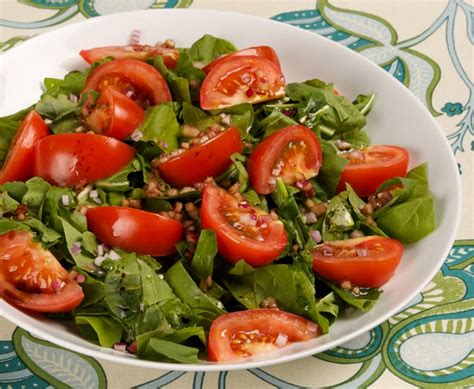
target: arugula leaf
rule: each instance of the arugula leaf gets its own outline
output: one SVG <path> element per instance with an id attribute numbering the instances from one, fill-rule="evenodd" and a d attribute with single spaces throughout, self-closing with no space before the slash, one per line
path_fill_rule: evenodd
<path id="1" fill-rule="evenodd" d="M 22 223 L 38 233 L 41 241 L 48 247 L 52 246 L 59 242 L 63 238 L 59 233 L 43 224 L 40 220 L 33 218 L 27 217 Z"/>
<path id="2" fill-rule="evenodd" d="M 153 65 L 161 74 L 166 80 L 170 88 L 171 93 L 174 101 L 191 102 L 191 98 L 189 81 L 185 77 L 181 77 L 177 75 L 172 71 L 167 68 L 161 56 L 154 57 Z"/>
<path id="3" fill-rule="evenodd" d="M 208 119 L 210 117 L 204 111 L 197 107 L 187 102 L 184 102 L 182 108 L 181 114 L 184 122 L 185 124 L 192 125 L 204 119 Z"/>
<path id="4" fill-rule="evenodd" d="M 356 131 L 349 131 L 342 134 L 340 136 L 336 136 L 337 139 L 340 139 L 347 142 L 351 144 L 354 148 L 359 149 L 365 148 L 371 145 L 371 140 L 369 136 L 366 131 L 362 130 L 358 130 Z"/>
<path id="5" fill-rule="evenodd" d="M 25 225 L 17 221 L 4 218 L 0 218 L 0 235 L 6 234 L 7 233 L 11 231 L 15 231 L 19 230 L 23 231 L 27 231 L 30 229 Z"/>
<path id="6" fill-rule="evenodd" d="M 77 115 L 80 109 L 79 104 L 71 101 L 67 96 L 63 94 L 59 94 L 56 98 L 50 95 L 43 95 L 40 100 L 35 106 L 35 110 L 41 115 L 46 117 L 52 120 L 60 119 L 72 113 Z"/>
<path id="7" fill-rule="evenodd" d="M 212 111 L 216 122 L 220 121 L 220 114 L 226 114 L 230 115 L 230 125 L 237 127 L 240 131 L 243 138 L 248 134 L 253 124 L 254 120 L 254 111 L 252 105 L 248 103 L 244 103 L 220 110 L 216 111 Z"/>
<path id="8" fill-rule="evenodd" d="M 132 185 L 129 178 L 129 174 L 140 172 L 142 171 L 142 166 L 138 159 L 134 158 L 129 164 L 119 171 L 113 175 L 105 179 L 99 180 L 95 182 L 95 187 L 103 190 L 107 192 L 124 192 L 128 191 L 132 189 Z"/>
<path id="9" fill-rule="evenodd" d="M 9 192 L 1 192 L 0 195 L 0 217 L 4 215 L 15 211 L 19 205 L 19 202 L 12 198 L 8 193 Z"/>
<path id="10" fill-rule="evenodd" d="M 216 58 L 222 55 L 227 54 L 233 52 L 237 50 L 235 46 L 230 42 L 224 39 L 218 38 L 208 34 L 206 34 L 198 40 L 191 46 L 190 50 L 190 54 L 193 61 L 202 62 L 203 64 L 207 64 L 211 62 Z"/>
<path id="11" fill-rule="evenodd" d="M 16 181 L 10 181 L 12 182 L 7 182 L 2 185 L 0 185 L 0 191 L 2 191 L 7 192 L 9 196 L 10 196 L 17 201 L 20 202 L 27 191 L 27 188 L 25 183 L 24 182 Z"/>
<path id="12" fill-rule="evenodd" d="M 354 294 L 353 291 L 345 289 L 340 288 L 337 284 L 321 279 L 319 279 L 323 282 L 333 290 L 333 292 L 347 304 L 356 308 L 364 312 L 370 311 L 373 307 L 382 293 L 382 291 L 378 289 L 372 288 L 361 288 L 359 295 Z"/>
<path id="13" fill-rule="evenodd" d="M 242 193 L 248 188 L 249 184 L 249 176 L 245 166 L 246 157 L 241 154 L 237 153 L 235 153 L 231 155 L 231 159 L 233 163 L 233 167 L 236 169 L 240 186 L 239 187 L 239 192 Z"/>
<path id="14" fill-rule="evenodd" d="M 42 204 L 46 197 L 46 195 L 51 188 L 51 185 L 43 179 L 39 177 L 34 177 L 24 182 L 27 189 L 25 194 L 22 197 L 21 202 L 28 206 L 29 213 L 33 212 L 37 215 Z"/>
<path id="15" fill-rule="evenodd" d="M 375 99 L 375 94 L 373 93 L 369 95 L 358 95 L 354 101 L 352 103 L 359 111 L 361 113 L 366 116 L 369 113 L 373 106 Z"/>
<path id="16" fill-rule="evenodd" d="M 217 243 L 216 236 L 213 230 L 209 230 L 203 229 L 200 234 L 196 249 L 191 264 L 191 268 L 196 275 L 202 280 L 204 280 L 213 274 L 214 263 L 214 259 L 217 253 Z"/>
<path id="17" fill-rule="evenodd" d="M 340 240 L 344 238 L 344 233 L 351 230 L 354 226 L 355 223 L 351 214 L 347 200 L 348 196 L 348 192 L 341 192 L 339 195 L 331 199 L 328 206 L 325 217 L 322 230 L 323 241 Z"/>
<path id="18" fill-rule="evenodd" d="M 54 97 L 58 96 L 60 94 L 64 94 L 68 95 L 71 94 L 78 95 L 81 93 L 85 86 L 86 81 L 92 67 L 83 72 L 77 71 L 73 71 L 67 74 L 64 79 L 50 78 L 44 78 L 45 94 Z"/>
<path id="19" fill-rule="evenodd" d="M 82 249 L 84 237 L 83 233 L 82 233 L 72 226 L 69 222 L 62 218 L 59 218 L 62 224 L 62 229 L 65 239 L 65 244 L 69 253 L 70 257 L 78 268 L 86 271 L 90 271 L 95 268 L 94 263 L 94 257 L 89 253 Z M 77 252 L 72 248 L 80 245 L 81 250 Z"/>
<path id="20" fill-rule="evenodd" d="M 82 315 L 75 317 L 75 324 L 79 329 L 83 337 L 92 341 L 97 342 L 104 347 L 111 347 L 122 339 L 122 328 L 118 322 L 109 316 L 90 316 Z"/>
<path id="21" fill-rule="evenodd" d="M 22 121 L 26 116 L 31 109 L 31 107 L 22 110 L 14 114 L 0 118 L 0 166 L 2 166 L 6 158 L 11 141 L 13 138 Z"/>
<path id="22" fill-rule="evenodd" d="M 174 110 L 167 104 L 162 104 L 160 105 L 151 107 L 147 109 L 145 119 L 138 129 L 143 135 L 143 141 L 155 141 L 161 148 L 167 152 L 170 152 L 178 148 L 178 137 L 180 130 Z"/>
<path id="23" fill-rule="evenodd" d="M 144 350 L 140 352 L 139 357 L 146 359 L 174 362 L 187 363 L 198 363 L 199 361 L 198 355 L 199 349 L 192 347 L 181 345 L 174 342 L 156 338 L 151 338 L 147 343 Z"/>
<path id="24" fill-rule="evenodd" d="M 263 131 L 263 136 L 264 138 L 281 129 L 298 123 L 278 110 L 273 110 L 269 115 L 259 122 L 260 131 Z"/>
<path id="25" fill-rule="evenodd" d="M 323 160 L 324 162 L 320 170 L 317 180 L 318 182 L 325 191 L 329 198 L 333 197 L 340 180 L 340 178 L 345 167 L 349 162 L 344 158 L 338 156 L 336 150 L 332 144 L 321 139 L 321 144 L 323 155 Z"/>

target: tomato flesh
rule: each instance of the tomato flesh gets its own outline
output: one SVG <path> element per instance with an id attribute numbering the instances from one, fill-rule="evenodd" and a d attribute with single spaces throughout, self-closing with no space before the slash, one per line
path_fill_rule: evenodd
<path id="1" fill-rule="evenodd" d="M 255 147 L 247 162 L 247 166 L 251 183 L 257 192 L 261 194 L 268 194 L 274 191 L 276 178 L 280 177 L 285 183 L 292 185 L 300 181 L 305 181 L 318 175 L 322 162 L 322 155 L 321 146 L 318 138 L 315 133 L 305 126 L 299 125 L 294 125 L 279 130 L 267 137 Z"/>
<path id="2" fill-rule="evenodd" d="M 44 138 L 37 143 L 35 150 L 35 162 L 34 173 L 52 184 L 60 186 L 80 186 L 110 176 L 126 166 L 134 158 L 135 152 L 134 148 L 113 138 L 94 134 L 57 134 Z"/>
<path id="3" fill-rule="evenodd" d="M 92 90 L 100 92 L 111 86 L 122 93 L 133 96 L 135 101 L 143 108 L 147 108 L 149 106 L 172 101 L 171 94 L 165 80 L 157 70 L 151 65 L 139 60 L 126 58 L 116 59 L 98 66 L 92 71 L 87 80 L 85 88 L 81 93 L 81 96 Z M 82 112 L 85 117 L 92 111 L 93 100 L 92 96 L 89 96 L 83 107 Z"/>
<path id="4" fill-rule="evenodd" d="M 10 148 L 3 166 L 0 172 L 0 185 L 9 181 L 25 181 L 33 176 L 34 148 L 37 142 L 41 139 L 49 135 L 49 129 L 41 117 L 35 110 L 29 112 L 20 125 L 11 143 Z"/>
<path id="5" fill-rule="evenodd" d="M 12 231 L 0 236 L 0 295 L 14 305 L 30 310 L 40 312 L 67 312 L 75 308 L 80 304 L 84 297 L 82 290 L 77 283 L 69 278 L 68 273 L 51 253 L 43 248 L 39 243 L 33 242 L 31 233 L 24 231 Z"/>
<path id="6" fill-rule="evenodd" d="M 238 129 L 234 127 L 230 127 L 204 143 L 194 146 L 175 156 L 157 165 L 161 176 L 169 183 L 176 188 L 180 188 L 204 181 L 208 177 L 214 177 L 222 173 L 229 167 L 232 162 L 230 158 L 233 153 L 240 153 L 243 148 L 243 144 L 240 138 L 240 133 Z"/>
<path id="7" fill-rule="evenodd" d="M 359 151 L 341 153 L 338 155 L 349 160 L 342 174 L 337 189 L 337 193 L 346 189 L 345 183 L 349 183 L 359 196 L 364 197 L 372 195 L 383 182 L 394 177 L 402 177 L 406 176 L 409 160 L 409 154 L 407 150 L 401 147 L 380 145 L 375 145 Z"/>
<path id="8" fill-rule="evenodd" d="M 202 85 L 200 96 L 201 108 L 206 110 L 219 109 L 247 102 L 253 104 L 282 97 L 285 93 L 284 89 L 286 84 L 284 77 L 280 69 L 273 63 L 265 58 L 254 56 L 237 56 L 224 59 L 209 72 Z"/>
<path id="9" fill-rule="evenodd" d="M 143 121 L 145 114 L 143 110 L 138 104 L 128 97 L 118 91 L 112 87 L 107 87 L 101 94 L 93 110 L 85 120 L 86 125 L 97 133 L 106 135 L 121 140 L 129 136 Z"/>
<path id="10" fill-rule="evenodd" d="M 145 61 L 158 56 L 162 57 L 165 65 L 169 68 L 175 68 L 179 56 L 179 52 L 177 49 L 166 47 L 135 44 L 137 45 L 119 46 L 113 46 L 99 47 L 80 51 L 80 54 L 86 62 L 90 64 L 108 57 L 111 57 L 115 59 L 123 59 L 125 58 Z"/>
<path id="11" fill-rule="evenodd" d="M 203 194 L 201 212 L 201 223 L 203 228 L 212 229 L 216 234 L 219 253 L 229 262 L 233 264 L 243 259 L 249 264 L 256 267 L 266 265 L 274 261 L 283 251 L 288 241 L 286 232 L 282 223 L 260 209 L 252 206 L 245 201 L 239 202 L 235 196 L 220 188 L 210 186 L 205 189 Z"/>
<path id="12" fill-rule="evenodd" d="M 209 334 L 208 349 L 209 360 L 219 362 L 229 362 L 279 349 L 289 343 L 308 340 L 317 336 L 321 333 L 319 326 L 312 322 L 297 315 L 275 309 L 252 309 L 250 310 L 228 313 L 221 316 L 212 323 Z"/>
<path id="13" fill-rule="evenodd" d="M 183 227 L 178 221 L 149 212 L 131 208 L 115 206 L 106 206 L 89 209 L 86 215 L 88 223 L 88 229 L 94 233 L 98 239 L 112 247 L 118 247 L 130 252 L 135 252 L 140 254 L 156 256 L 164 256 L 172 254 L 176 251 L 175 246 L 182 238 L 183 234 Z"/>
<path id="14" fill-rule="evenodd" d="M 340 282 L 349 281 L 355 285 L 363 287 L 379 287 L 385 284 L 393 275 L 401 260 L 403 253 L 403 245 L 399 242 L 393 239 L 377 236 L 369 236 L 371 237 L 358 238 L 341 241 L 334 241 L 326 242 L 312 249 L 313 263 L 313 270 L 322 276 L 332 281 Z"/>
<path id="15" fill-rule="evenodd" d="M 214 61 L 205 66 L 202 70 L 207 74 L 214 68 L 221 63 L 229 58 L 234 58 L 238 56 L 252 56 L 261 57 L 266 59 L 273 63 L 278 69 L 281 69 L 279 58 L 274 49 L 268 46 L 259 46 L 255 47 L 252 47 L 240 50 L 236 52 L 224 55 L 215 59 Z"/>

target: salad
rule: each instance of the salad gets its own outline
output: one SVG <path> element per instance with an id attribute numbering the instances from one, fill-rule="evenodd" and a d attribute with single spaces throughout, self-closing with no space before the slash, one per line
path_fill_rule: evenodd
<path id="1" fill-rule="evenodd" d="M 429 188 L 426 163 L 408 170 L 409 152 L 395 145 L 372 145 L 364 127 L 375 98 L 374 94 L 360 95 L 352 102 L 331 84 L 317 79 L 287 84 L 276 52 L 266 45 L 238 50 L 231 42 L 206 34 L 189 48 L 177 48 L 171 39 L 153 46 L 136 43 L 129 45 L 82 50 L 80 54 L 90 65 L 85 71 L 71 71 L 63 79 L 45 78 L 43 95 L 36 104 L 0 120 L 0 297 L 18 308 L 73 322 L 79 334 L 91 342 L 152 360 L 183 363 L 237 361 L 328 333 L 332 323 L 346 310 L 370 311 L 382 292 L 380 288 L 393 276 L 403 256 L 403 245 L 416 242 L 435 229 L 434 204 Z"/>

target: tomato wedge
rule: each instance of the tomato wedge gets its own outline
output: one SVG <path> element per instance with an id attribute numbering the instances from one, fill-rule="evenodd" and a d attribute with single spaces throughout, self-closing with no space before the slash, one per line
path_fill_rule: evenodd
<path id="1" fill-rule="evenodd" d="M 274 191 L 276 178 L 280 177 L 285 183 L 292 185 L 298 182 L 307 180 L 316 176 L 322 164 L 322 152 L 319 140 L 315 133 L 307 127 L 300 125 L 293 125 L 279 130 L 267 137 L 255 147 L 247 162 L 247 167 L 251 183 L 257 192 L 261 194 L 268 194 Z"/>
<path id="2" fill-rule="evenodd" d="M 129 136 L 143 121 L 145 114 L 143 109 L 131 99 L 112 87 L 107 87 L 101 94 L 94 108 L 88 117 L 85 118 L 86 125 L 96 133 L 103 134 L 121 140 Z"/>
<path id="3" fill-rule="evenodd" d="M 69 275 L 54 256 L 40 245 L 32 240 L 32 234 L 25 231 L 11 231 L 0 236 L 0 296 L 13 305 L 32 311 L 53 313 L 70 311 L 77 307 L 85 297 L 81 288 Z"/>
<path id="4" fill-rule="evenodd" d="M 99 66 L 92 71 L 87 80 L 85 88 L 81 93 L 81 96 L 87 92 L 93 90 L 100 92 L 110 86 L 127 95 L 132 97 L 142 108 L 146 108 L 151 105 L 155 105 L 172 100 L 170 92 L 165 80 L 158 71 L 151 65 L 139 60 L 124 58 L 110 61 Z M 93 97 L 89 96 L 83 107 L 82 112 L 84 116 L 88 116 L 93 104 Z"/>
<path id="5" fill-rule="evenodd" d="M 339 282 L 348 281 L 355 285 L 363 287 L 379 287 L 385 284 L 393 275 L 401 260 L 403 253 L 403 245 L 394 239 L 377 236 L 370 236 L 368 237 L 358 238 L 341 241 L 336 241 L 326 242 L 312 249 L 313 263 L 313 271 L 330 280 Z"/>
<path id="6" fill-rule="evenodd" d="M 49 135 L 49 129 L 41 117 L 35 110 L 29 112 L 20 125 L 11 143 L 10 148 L 5 161 L 3 167 L 0 171 L 0 185 L 9 181 L 25 181 L 33 176 L 34 146 L 39 140 Z"/>
<path id="7" fill-rule="evenodd" d="M 230 127 L 203 143 L 194 146 L 162 162 L 158 161 L 157 166 L 163 178 L 174 187 L 179 188 L 186 186 L 190 186 L 196 183 L 204 181 L 208 177 L 214 177 L 225 171 L 231 164 L 231 155 L 237 152 L 241 152 L 243 148 L 243 144 L 240 138 L 240 134 L 238 129 L 234 127 Z"/>
<path id="8" fill-rule="evenodd" d="M 134 158 L 135 152 L 134 148 L 111 137 L 93 134 L 76 134 L 60 134 L 48 136 L 37 143 L 35 153 L 34 175 L 39 176 L 52 184 L 60 186 L 69 186 L 84 185 L 91 182 L 108 177 L 115 173 L 124 167 Z"/>
<path id="9" fill-rule="evenodd" d="M 124 250 L 141 254 L 156 256 L 165 256 L 175 253 L 175 244 L 181 240 L 183 235 L 183 228 L 180 222 L 153 213 L 131 208 L 115 206 L 105 206 L 89 209 L 86 215 L 88 223 L 88 229 L 94 233 L 98 239 L 110 246 L 122 248 Z"/>
<path id="10" fill-rule="evenodd" d="M 86 62 L 90 64 L 108 57 L 111 57 L 115 59 L 124 59 L 122 58 L 134 59 L 144 61 L 158 56 L 162 57 L 165 64 L 168 68 L 173 68 L 176 66 L 179 56 L 179 52 L 177 49 L 161 46 L 154 46 L 135 44 L 137 45 L 99 47 L 80 51 L 80 54 Z"/>
<path id="11" fill-rule="evenodd" d="M 219 109 L 243 103 L 257 103 L 282 97 L 285 93 L 285 79 L 280 69 L 268 59 L 255 56 L 232 56 L 224 59 L 211 70 L 203 82 L 200 94 L 200 98 L 201 108 L 206 110 Z"/>
<path id="12" fill-rule="evenodd" d="M 252 206 L 245 201 L 239 202 L 235 196 L 218 187 L 208 186 L 203 193 L 201 211 L 201 222 L 202 228 L 215 230 L 219 253 L 229 262 L 233 264 L 243 259 L 249 264 L 256 267 L 266 265 L 274 261 L 283 251 L 288 241 L 287 235 L 282 222 L 276 219 L 276 215 L 272 216 L 260 209 Z"/>
<path id="13" fill-rule="evenodd" d="M 209 334 L 208 347 L 208 356 L 211 361 L 220 362 L 229 362 L 277 350 L 292 342 L 308 340 L 320 335 L 321 331 L 318 325 L 300 316 L 275 309 L 252 309 L 250 310 L 228 313 L 219 317 L 212 323 Z"/>
<path id="14" fill-rule="evenodd" d="M 232 57 L 234 58 L 238 56 L 252 56 L 261 57 L 266 59 L 270 61 L 276 65 L 278 69 L 281 69 L 279 58 L 274 49 L 268 46 L 258 46 L 256 47 L 252 47 L 240 50 L 217 58 L 212 62 L 207 65 L 202 69 L 206 74 L 210 72 L 216 66 L 221 63 L 228 58 Z"/>
<path id="15" fill-rule="evenodd" d="M 342 174 L 337 188 L 337 192 L 345 191 L 345 182 L 349 183 L 359 196 L 366 197 L 373 194 L 380 185 L 387 180 L 396 177 L 402 177 L 406 176 L 409 160 L 409 154 L 407 150 L 401 147 L 381 145 L 374 145 L 359 151 L 343 152 L 338 155 L 349 160 L 349 164 L 345 168 Z"/>

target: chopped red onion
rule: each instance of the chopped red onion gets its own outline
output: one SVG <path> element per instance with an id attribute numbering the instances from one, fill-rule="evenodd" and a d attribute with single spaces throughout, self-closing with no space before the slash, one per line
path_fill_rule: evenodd
<path id="1" fill-rule="evenodd" d="M 367 248 L 356 248 L 356 252 L 357 256 L 363 257 L 364 256 L 368 256 L 369 253 Z"/>
<path id="2" fill-rule="evenodd" d="M 134 342 L 130 344 L 127 348 L 128 351 L 133 354 L 136 354 L 137 350 L 137 344 L 138 343 Z"/>
<path id="3" fill-rule="evenodd" d="M 306 224 L 313 224 L 317 222 L 317 217 L 314 212 L 309 212 L 304 215 L 306 220 Z"/>
<path id="4" fill-rule="evenodd" d="M 83 274 L 79 274 L 75 277 L 75 281 L 78 283 L 83 283 L 85 280 L 85 276 Z"/>
<path id="5" fill-rule="evenodd" d="M 92 199 L 98 198 L 99 195 L 97 190 L 91 190 L 89 194 L 89 197 Z"/>
<path id="6" fill-rule="evenodd" d="M 141 31 L 140 30 L 134 29 L 133 31 L 132 29 L 130 40 L 130 45 L 136 45 L 140 43 L 141 33 Z"/>
<path id="7" fill-rule="evenodd" d="M 100 244 L 100 245 L 97 246 L 97 252 L 98 256 L 103 256 L 104 252 L 104 246 Z"/>
<path id="8" fill-rule="evenodd" d="M 74 94 L 69 94 L 69 96 L 68 97 L 71 102 L 76 103 L 78 102 L 78 96 Z"/>
<path id="9" fill-rule="evenodd" d="M 127 347 L 126 343 L 115 343 L 113 347 L 115 349 L 113 350 L 122 351 L 126 351 Z"/>
<path id="10" fill-rule="evenodd" d="M 363 152 L 356 150 L 349 153 L 350 160 L 351 159 L 363 161 L 365 160 L 365 156 Z"/>
<path id="11" fill-rule="evenodd" d="M 52 120 L 47 118 L 45 118 L 44 121 L 45 124 L 48 125 L 52 123 Z"/>
<path id="12" fill-rule="evenodd" d="M 77 242 L 73 243 L 73 244 L 70 249 L 71 254 L 74 256 L 80 253 L 81 251 L 81 243 Z"/>
<path id="13" fill-rule="evenodd" d="M 358 230 L 355 230 L 351 232 L 350 237 L 351 238 L 359 238 L 364 236 L 364 233 Z"/>
<path id="14" fill-rule="evenodd" d="M 100 267 L 105 259 L 105 257 L 101 256 L 99 256 L 94 259 L 94 264 L 99 267 Z"/>
<path id="15" fill-rule="evenodd" d="M 142 139 L 143 137 L 143 133 L 137 129 L 137 130 L 134 131 L 131 135 L 131 139 L 135 141 L 138 141 Z"/>
<path id="16" fill-rule="evenodd" d="M 345 141 L 341 140 L 336 140 L 335 144 L 338 149 L 341 150 L 348 150 L 353 147 L 352 146 L 351 144 Z"/>
<path id="17" fill-rule="evenodd" d="M 319 327 L 318 325 L 314 323 L 309 321 L 307 324 L 307 331 L 315 335 L 319 332 Z"/>
<path id="18" fill-rule="evenodd" d="M 128 98 L 132 99 L 136 98 L 136 95 L 134 91 L 132 90 L 128 90 L 125 94 Z"/>
<path id="19" fill-rule="evenodd" d="M 272 222 L 272 218 L 271 215 L 259 215 L 257 219 L 259 224 L 263 224 Z"/>
<path id="20" fill-rule="evenodd" d="M 121 258 L 121 256 L 113 250 L 110 250 L 108 254 L 108 258 L 110 258 L 112 260 L 117 260 Z"/>
<path id="21" fill-rule="evenodd" d="M 69 204 L 69 196 L 65 194 L 66 195 L 62 195 L 61 200 L 61 201 L 64 206 L 68 206 Z"/>
<path id="22" fill-rule="evenodd" d="M 65 284 L 64 282 L 58 279 L 53 279 L 51 283 L 52 288 L 57 292 L 60 291 Z"/>
<path id="23" fill-rule="evenodd" d="M 314 231 L 310 231 L 310 235 L 313 240 L 317 243 L 321 242 L 322 238 L 320 231 L 316 230 L 312 230 Z"/>
<path id="24" fill-rule="evenodd" d="M 167 142 L 161 141 L 159 143 L 162 148 L 168 148 L 169 146 L 169 144 Z"/>
<path id="25" fill-rule="evenodd" d="M 288 336 L 284 334 L 280 333 L 279 333 L 275 341 L 275 345 L 276 345 L 280 348 L 284 347 L 288 342 Z"/>
<path id="26" fill-rule="evenodd" d="M 322 252 L 324 256 L 332 256 L 333 254 L 333 248 L 329 246 L 325 246 L 322 248 Z"/>

